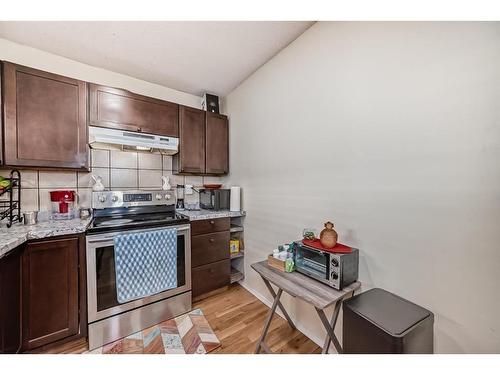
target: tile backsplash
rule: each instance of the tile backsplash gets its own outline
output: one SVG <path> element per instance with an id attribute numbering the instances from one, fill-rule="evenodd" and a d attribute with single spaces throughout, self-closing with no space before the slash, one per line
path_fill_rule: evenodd
<path id="1" fill-rule="evenodd" d="M 180 176 L 172 174 L 172 157 L 158 154 L 100 150 L 91 150 L 91 172 L 44 171 L 30 170 L 21 170 L 21 184 L 22 188 L 21 211 L 31 211 L 50 212 L 50 201 L 49 192 L 56 190 L 75 190 L 78 194 L 78 207 L 90 207 L 93 182 L 92 175 L 101 176 L 105 189 L 124 190 L 149 189 L 160 189 L 162 185 L 161 176 L 169 176 L 172 188 L 177 184 L 189 184 L 199 188 L 205 183 L 222 183 L 222 178 L 216 177 Z M 194 203 L 198 201 L 198 194 L 184 196 L 187 203 Z M 10 170 L 4 169 L 0 172 L 2 177 L 8 177 Z"/>

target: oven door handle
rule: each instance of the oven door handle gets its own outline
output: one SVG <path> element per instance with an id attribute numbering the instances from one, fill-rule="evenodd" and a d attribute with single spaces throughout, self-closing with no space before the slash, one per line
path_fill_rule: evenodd
<path id="1" fill-rule="evenodd" d="M 94 239 L 88 239 L 88 242 L 91 243 L 100 243 L 104 242 L 113 241 L 114 237 L 102 237 L 104 238 Z"/>

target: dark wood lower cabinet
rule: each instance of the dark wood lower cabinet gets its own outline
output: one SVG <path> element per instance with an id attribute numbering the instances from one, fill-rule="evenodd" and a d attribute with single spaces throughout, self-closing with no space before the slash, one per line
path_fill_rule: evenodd
<path id="1" fill-rule="evenodd" d="M 196 220 L 191 222 L 191 235 L 194 236 L 202 234 L 208 234 L 216 232 L 225 231 L 230 231 L 230 218 L 216 218 L 218 219 Z"/>
<path id="2" fill-rule="evenodd" d="M 229 259 L 229 251 L 230 231 L 225 231 L 223 232 L 218 232 L 209 234 L 192 236 L 191 247 L 192 260 L 191 263 L 193 267 L 196 267 L 224 259 Z"/>
<path id="3" fill-rule="evenodd" d="M 20 246 L 9 253 L 0 259 L 0 353 L 16 353 L 20 351 L 21 347 L 21 259 L 23 246 Z"/>
<path id="4" fill-rule="evenodd" d="M 230 259 L 227 259 L 197 267 L 192 268 L 192 296 L 195 297 L 205 294 L 219 288 L 226 286 L 230 284 Z"/>
<path id="5" fill-rule="evenodd" d="M 191 253 L 192 275 L 192 295 L 196 300 L 196 297 L 203 298 L 205 294 L 209 293 L 230 284 L 230 271 L 231 267 L 230 262 L 229 244 L 230 238 L 230 218 L 218 218 L 220 219 L 197 220 L 191 222 Z"/>
<path id="6" fill-rule="evenodd" d="M 28 243 L 23 255 L 22 264 L 22 351 L 27 351 L 62 340 L 70 338 L 76 338 L 86 335 L 86 292 L 84 256 L 85 252 L 85 242 L 83 236 L 74 236 L 48 239 Z"/>

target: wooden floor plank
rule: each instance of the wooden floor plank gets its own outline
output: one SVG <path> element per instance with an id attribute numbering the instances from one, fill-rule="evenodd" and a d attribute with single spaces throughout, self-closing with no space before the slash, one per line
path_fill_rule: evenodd
<path id="1" fill-rule="evenodd" d="M 193 304 L 193 309 L 198 308 L 202 309 L 205 316 L 213 330 L 221 342 L 221 346 L 209 354 L 238 354 L 253 353 L 268 313 L 269 308 L 249 292 L 238 284 L 233 284 L 225 291 L 217 295 L 210 296 Z M 265 341 L 272 351 L 279 353 L 321 353 L 321 348 L 297 330 L 293 330 L 285 319 L 275 313 Z M 81 353 L 87 350 L 87 342 L 81 339 L 76 341 L 70 342 L 43 352 L 44 353 L 59 353 L 63 354 L 72 353 Z"/>

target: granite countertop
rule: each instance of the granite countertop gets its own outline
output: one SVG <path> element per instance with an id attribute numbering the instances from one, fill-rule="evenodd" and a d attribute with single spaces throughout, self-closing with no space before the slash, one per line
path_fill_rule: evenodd
<path id="1" fill-rule="evenodd" d="M 90 219 L 83 220 L 76 218 L 77 219 L 65 220 L 51 220 L 40 222 L 34 225 L 25 226 L 24 224 L 20 223 L 13 224 L 11 228 L 7 228 L 4 223 L 0 223 L 0 257 L 1 257 L 18 246 L 31 239 L 38 239 L 56 236 L 71 234 L 81 233 L 85 232 L 90 222 Z"/>
<path id="2" fill-rule="evenodd" d="M 91 219 L 82 220 L 77 218 L 70 220 L 50 220 L 40 222 L 34 225 L 26 226 L 21 223 L 13 224 L 12 228 L 7 228 L 5 224 L 0 222 L 0 258 L 13 249 L 27 241 L 33 239 L 38 239 L 63 235 L 82 233 L 86 231 Z M 245 211 L 239 211 L 233 212 L 228 210 L 224 211 L 199 210 L 195 211 L 180 210 L 177 212 L 189 217 L 190 221 L 229 217 L 238 217 L 245 216 Z"/>
<path id="3" fill-rule="evenodd" d="M 229 210 L 219 211 L 205 210 L 200 210 L 193 211 L 183 210 L 178 210 L 177 212 L 186 216 L 188 216 L 190 221 L 210 219 L 218 218 L 233 217 L 241 217 L 246 215 L 246 211 L 227 211 Z"/>

